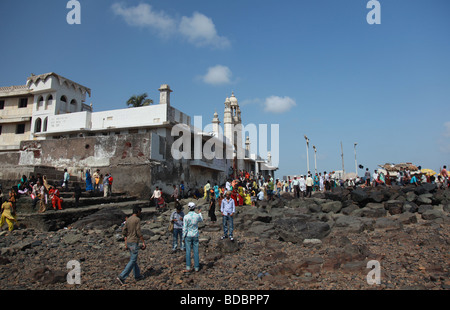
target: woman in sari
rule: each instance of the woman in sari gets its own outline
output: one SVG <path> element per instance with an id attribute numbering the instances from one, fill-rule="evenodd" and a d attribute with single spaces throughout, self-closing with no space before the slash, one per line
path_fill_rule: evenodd
<path id="1" fill-rule="evenodd" d="M 240 186 L 238 188 L 238 204 L 239 206 L 243 206 L 244 204 L 244 195 L 243 188 L 244 187 Z"/>
<path id="2" fill-rule="evenodd" d="M 93 190 L 92 178 L 90 174 L 90 170 L 88 170 L 90 169 L 86 170 L 86 175 L 85 173 L 86 181 L 85 179 L 86 185 L 86 191 L 93 191 L 94 189 Z"/>

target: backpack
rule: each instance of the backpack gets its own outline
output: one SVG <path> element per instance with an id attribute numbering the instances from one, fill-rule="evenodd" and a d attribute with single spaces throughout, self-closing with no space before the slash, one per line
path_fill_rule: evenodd
<path id="1" fill-rule="evenodd" d="M 108 179 L 109 185 L 112 185 L 113 179 L 113 178 L 111 175 Z"/>

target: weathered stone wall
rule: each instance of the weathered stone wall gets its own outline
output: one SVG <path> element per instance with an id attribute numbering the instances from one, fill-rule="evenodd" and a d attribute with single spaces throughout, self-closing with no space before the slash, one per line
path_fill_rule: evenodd
<path id="1" fill-rule="evenodd" d="M 143 198 L 149 198 L 157 185 L 167 194 L 172 194 L 174 185 L 178 186 L 183 179 L 187 189 L 193 189 L 203 187 L 209 179 L 212 184 L 216 183 L 221 184 L 225 182 L 225 175 L 217 171 L 190 165 L 190 160 L 174 160 L 171 155 L 171 147 L 173 140 L 169 130 L 159 128 L 157 132 L 153 131 L 143 133 L 55 139 L 51 140 L 44 140 L 22 141 L 20 152 L 12 153 L 0 153 L 0 159 L 2 159 L 0 179 L 4 183 L 11 179 L 15 185 L 23 174 L 27 176 L 34 174 L 38 171 L 37 167 L 49 167 L 54 169 L 57 181 L 62 180 L 63 169 L 67 169 L 71 175 L 71 180 L 85 180 L 85 169 L 90 169 L 92 174 L 96 169 L 100 169 L 101 174 L 111 173 L 114 179 L 113 186 L 113 191 L 125 192 Z M 48 175 L 48 180 L 53 180 L 53 175 Z M 163 159 L 156 160 L 152 158 Z"/>

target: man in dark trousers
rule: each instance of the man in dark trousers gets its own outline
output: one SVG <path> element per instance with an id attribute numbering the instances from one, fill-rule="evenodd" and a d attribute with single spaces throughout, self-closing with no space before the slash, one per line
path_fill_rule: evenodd
<path id="1" fill-rule="evenodd" d="M 127 219 L 123 228 L 123 234 L 125 238 L 125 247 L 129 250 L 131 255 L 130 260 L 123 271 L 117 278 L 118 281 L 123 285 L 124 285 L 126 279 L 133 269 L 134 273 L 135 280 L 140 280 L 144 278 L 140 273 L 139 267 L 137 263 L 139 247 L 139 240 L 141 240 L 142 244 L 141 248 L 143 251 L 146 247 L 145 242 L 143 236 L 141 232 L 140 220 L 141 208 L 136 206 L 133 209 L 133 214 Z"/>

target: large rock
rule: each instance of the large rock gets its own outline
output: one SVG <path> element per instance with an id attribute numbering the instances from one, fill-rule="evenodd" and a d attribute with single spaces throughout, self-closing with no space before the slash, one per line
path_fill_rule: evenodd
<path id="1" fill-rule="evenodd" d="M 349 216 L 344 216 L 344 215 L 338 217 L 335 222 L 335 227 L 339 228 L 344 229 L 349 232 L 361 232 L 365 230 L 369 230 L 373 229 L 373 225 L 374 221 L 373 219 L 368 219 L 357 217 L 351 215 Z"/>
<path id="2" fill-rule="evenodd" d="M 216 248 L 219 253 L 233 253 L 238 251 L 240 247 L 238 242 L 233 240 L 232 242 L 230 239 L 226 238 L 227 239 L 219 240 L 217 243 Z"/>
<path id="3" fill-rule="evenodd" d="M 312 218 L 307 216 L 290 218 L 285 218 L 277 219 L 274 223 L 274 228 L 279 236 L 282 240 L 291 242 L 296 243 L 301 243 L 305 239 L 321 239 L 325 237 L 329 234 L 331 230 L 330 226 L 326 223 L 313 220 Z"/>
<path id="4" fill-rule="evenodd" d="M 338 213 L 342 208 L 342 203 L 338 201 L 330 201 L 332 202 L 328 202 L 321 204 L 322 213 L 323 212 L 327 213 L 329 212 Z"/>
<path id="5" fill-rule="evenodd" d="M 362 217 L 377 218 L 381 217 L 386 216 L 386 211 L 383 204 L 379 203 L 368 203 L 364 208 L 358 209 L 352 212 L 351 215 L 354 216 Z"/>
<path id="6" fill-rule="evenodd" d="M 443 218 L 443 220 L 446 216 L 443 211 L 434 209 L 430 210 L 428 210 L 423 213 L 422 214 L 422 219 L 427 220 L 434 220 L 439 218 Z"/>
<path id="7" fill-rule="evenodd" d="M 361 188 L 357 188 L 351 192 L 351 196 L 352 200 L 361 206 L 364 206 L 369 200 L 369 196 L 365 190 Z"/>
<path id="8" fill-rule="evenodd" d="M 386 210 L 392 215 L 399 214 L 403 213 L 404 209 L 403 208 L 404 202 L 400 200 L 390 200 L 386 202 L 385 203 L 384 205 Z"/>
<path id="9" fill-rule="evenodd" d="M 124 212 L 118 208 L 114 207 L 110 207 L 112 208 L 107 208 L 99 210 L 99 211 L 73 223 L 72 228 L 83 230 L 93 230 L 97 229 L 99 230 L 106 229 L 114 225 L 120 225 L 124 220 L 126 216 Z"/>

